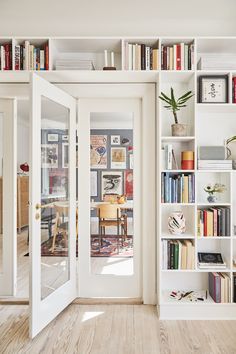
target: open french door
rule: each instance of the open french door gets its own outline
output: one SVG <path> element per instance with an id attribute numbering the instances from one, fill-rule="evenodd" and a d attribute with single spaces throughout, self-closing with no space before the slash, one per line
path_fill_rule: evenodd
<path id="1" fill-rule="evenodd" d="M 16 99 L 0 99 L 0 296 L 14 296 L 16 288 L 16 225 Z"/>
<path id="2" fill-rule="evenodd" d="M 31 263 L 30 286 L 30 336 L 34 337 L 69 304 L 76 298 L 76 101 L 73 97 L 33 73 L 31 81 L 32 105 L 31 119 L 30 166 L 30 255 Z M 62 252 L 58 252 L 57 247 L 61 246 Z"/>

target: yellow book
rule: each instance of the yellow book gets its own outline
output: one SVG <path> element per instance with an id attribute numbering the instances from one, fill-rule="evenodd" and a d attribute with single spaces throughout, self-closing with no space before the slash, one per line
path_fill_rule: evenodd
<path id="1" fill-rule="evenodd" d="M 159 53 L 158 49 L 153 49 L 153 64 L 152 62 L 153 66 L 152 65 L 153 69 L 154 70 L 158 70 L 159 64 Z"/>
<path id="2" fill-rule="evenodd" d="M 187 254 L 186 269 L 192 269 L 192 261 L 193 249 L 192 251 L 193 246 L 191 241 L 190 240 L 186 240 L 183 242 L 185 242 L 187 249 Z"/>
<path id="3" fill-rule="evenodd" d="M 208 210 L 207 213 L 207 236 L 213 236 L 213 212 Z"/>
<path id="4" fill-rule="evenodd" d="M 183 176 L 183 199 L 182 197 L 183 203 L 187 203 L 189 202 L 188 193 L 189 193 L 188 186 L 188 176 Z"/>

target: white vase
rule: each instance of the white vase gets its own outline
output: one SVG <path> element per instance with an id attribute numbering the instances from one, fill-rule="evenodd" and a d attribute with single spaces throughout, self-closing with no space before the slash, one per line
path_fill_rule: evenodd
<path id="1" fill-rule="evenodd" d="M 174 235 L 178 235 L 183 234 L 186 230 L 186 221 L 184 215 L 182 211 L 178 211 L 171 213 L 168 219 L 168 229 L 170 233 Z"/>

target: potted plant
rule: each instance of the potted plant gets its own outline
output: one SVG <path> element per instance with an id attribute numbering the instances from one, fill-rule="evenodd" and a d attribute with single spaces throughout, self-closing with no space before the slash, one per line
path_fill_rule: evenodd
<path id="1" fill-rule="evenodd" d="M 168 104 L 164 106 L 167 109 L 172 111 L 174 118 L 174 124 L 171 125 L 172 131 L 172 136 L 186 136 L 187 134 L 187 125 L 185 124 L 180 124 L 177 117 L 177 112 L 181 110 L 180 109 L 185 107 L 188 105 L 184 104 L 193 96 L 192 91 L 189 91 L 184 94 L 176 100 L 174 95 L 174 91 L 172 87 L 171 88 L 171 94 L 169 98 L 166 94 L 165 95 L 162 91 L 159 97 L 159 98 L 166 103 Z"/>

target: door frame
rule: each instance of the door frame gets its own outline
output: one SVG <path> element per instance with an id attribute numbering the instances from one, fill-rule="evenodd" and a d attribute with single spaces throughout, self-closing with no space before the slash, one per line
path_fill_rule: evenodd
<path id="1" fill-rule="evenodd" d="M 56 85 L 78 99 L 87 98 L 137 98 L 141 100 L 141 122 L 142 158 L 142 165 L 141 169 L 142 181 L 142 205 L 141 212 L 142 216 L 141 229 L 141 256 L 142 260 L 141 269 L 142 299 L 144 304 L 156 304 L 156 214 L 156 202 L 155 198 L 156 194 L 156 157 L 155 152 L 156 144 L 155 140 L 156 134 L 156 124 L 155 115 L 156 111 L 155 96 L 155 83 L 141 84 L 102 84 L 62 84 Z M 99 86 L 101 89 L 97 90 Z"/>
<path id="2" fill-rule="evenodd" d="M 17 192 L 17 160 L 16 156 L 17 134 L 16 128 L 17 116 L 17 104 L 15 98 L 0 98 L 0 112 L 4 114 L 3 121 L 3 161 L 4 161 L 3 168 L 3 183 L 2 187 L 3 203 L 2 202 L 3 210 L 3 218 L 2 222 L 3 226 L 3 242 L 2 250 L 3 254 L 2 263 L 3 272 L 0 275 L 0 296 L 15 296 L 16 289 L 17 269 Z M 7 155 L 4 159 L 4 151 L 7 151 Z"/>

